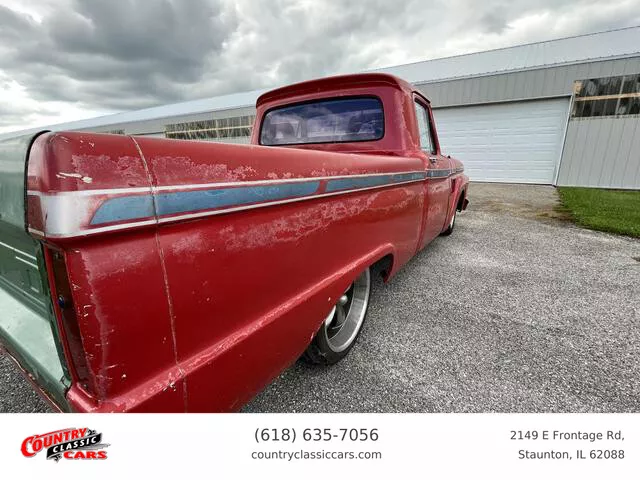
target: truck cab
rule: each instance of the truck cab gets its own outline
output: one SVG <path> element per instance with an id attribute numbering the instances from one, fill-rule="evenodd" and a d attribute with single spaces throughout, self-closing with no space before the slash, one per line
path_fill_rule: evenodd
<path id="1" fill-rule="evenodd" d="M 378 73 L 372 73 L 313 80 L 283 87 L 264 94 L 257 99 L 257 112 L 251 139 L 251 144 L 334 152 L 385 156 L 414 157 L 420 159 L 426 175 L 430 178 L 425 191 L 426 205 L 420 249 L 441 233 L 440 226 L 450 220 L 453 204 L 458 201 L 462 178 L 452 177 L 450 172 L 463 172 L 462 162 L 442 153 L 429 100 L 409 83 L 393 75 Z"/>

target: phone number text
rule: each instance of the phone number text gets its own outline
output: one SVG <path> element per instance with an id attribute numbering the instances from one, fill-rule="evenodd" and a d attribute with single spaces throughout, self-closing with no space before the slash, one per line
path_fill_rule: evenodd
<path id="1" fill-rule="evenodd" d="M 377 428 L 306 428 L 301 430 L 294 428 L 256 428 L 254 435 L 256 443 L 277 442 L 294 443 L 298 440 L 306 442 L 376 442 L 379 438 L 379 433 Z"/>

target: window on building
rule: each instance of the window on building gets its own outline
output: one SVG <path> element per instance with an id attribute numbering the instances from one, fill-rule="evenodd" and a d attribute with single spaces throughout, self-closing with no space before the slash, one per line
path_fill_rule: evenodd
<path id="1" fill-rule="evenodd" d="M 369 141 L 381 139 L 384 134 L 384 119 L 382 103 L 377 97 L 359 97 L 349 98 L 322 100 L 277 108 L 267 112 L 262 123 L 260 138 L 261 145 L 283 145 L 325 143 Z"/>
<path id="2" fill-rule="evenodd" d="M 572 117 L 577 118 L 636 115 L 640 113 L 640 73 L 626 76 L 606 77 L 576 81 L 574 85 L 574 99 Z"/>
<path id="3" fill-rule="evenodd" d="M 250 136 L 255 116 L 253 115 L 240 116 L 171 124 L 165 125 L 165 134 L 166 138 L 193 140 L 215 140 L 223 142 L 227 139 L 231 140 Z"/>
<path id="4" fill-rule="evenodd" d="M 113 130 L 109 130 L 102 133 L 121 135 L 124 135 L 125 133 L 124 129 L 117 129 Z"/>
<path id="5" fill-rule="evenodd" d="M 430 123 L 429 118 L 429 114 L 426 108 L 422 104 L 415 102 L 416 117 L 417 119 L 419 132 L 420 144 L 422 150 L 428 153 L 435 153 L 434 144 L 431 135 Z"/>

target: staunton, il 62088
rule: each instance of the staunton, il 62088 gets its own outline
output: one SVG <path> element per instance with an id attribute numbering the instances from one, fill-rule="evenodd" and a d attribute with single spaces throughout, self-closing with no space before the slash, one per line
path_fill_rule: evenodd
<path id="1" fill-rule="evenodd" d="M 57 410 L 83 412 L 122 412 L 127 411 L 192 412 L 237 410 L 301 355 L 311 362 L 332 364 L 348 354 L 362 327 L 370 297 L 372 265 L 380 265 L 386 280 L 435 237 L 452 233 L 457 211 L 466 209 L 468 180 L 460 162 L 441 153 L 429 101 L 405 81 L 386 74 L 368 73 L 309 81 L 273 90 L 259 97 L 251 146 L 76 132 L 47 132 L 1 141 L 0 146 L 0 336 L 4 348 L 40 392 Z"/>

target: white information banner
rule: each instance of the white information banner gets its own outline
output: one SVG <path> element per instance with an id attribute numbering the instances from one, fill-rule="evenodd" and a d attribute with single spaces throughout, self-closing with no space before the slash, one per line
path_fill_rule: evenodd
<path id="1" fill-rule="evenodd" d="M 249 478 L 306 479 L 323 478 L 476 478 L 481 477 L 518 479 L 563 478 L 640 478 L 640 416 L 633 414 L 317 414 L 106 415 L 0 414 L 0 472 L 6 479 L 67 478 L 71 475 L 85 475 L 89 478 Z"/>

